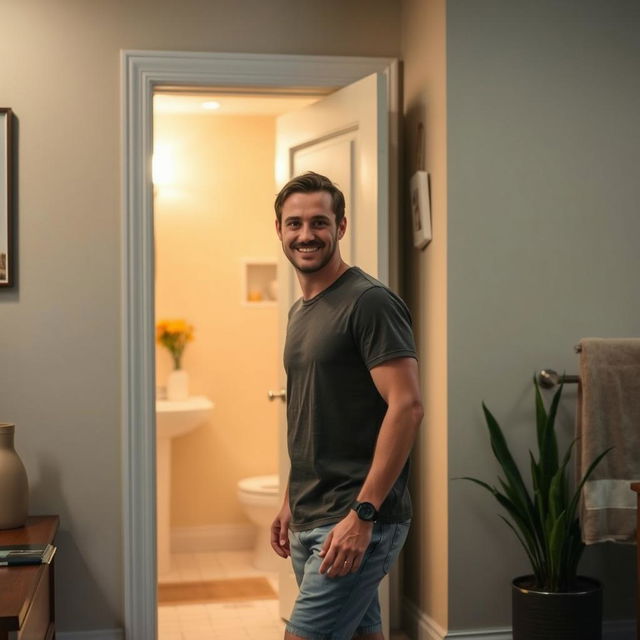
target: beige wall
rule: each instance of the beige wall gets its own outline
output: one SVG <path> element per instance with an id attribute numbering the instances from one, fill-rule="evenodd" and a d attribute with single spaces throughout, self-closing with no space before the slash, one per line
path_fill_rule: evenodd
<path id="1" fill-rule="evenodd" d="M 267 400 L 267 389 L 276 387 L 280 370 L 276 303 L 242 304 L 243 258 L 272 259 L 275 265 L 280 250 L 273 224 L 275 117 L 216 115 L 162 115 L 155 118 L 154 144 L 169 146 L 176 174 L 171 184 L 158 188 L 155 211 L 156 266 L 156 318 L 185 318 L 195 326 L 195 340 L 186 347 L 182 365 L 189 373 L 191 394 L 208 396 L 216 404 L 210 421 L 173 443 L 171 523 L 180 527 L 247 522 L 236 496 L 236 482 L 242 477 L 277 472 L 278 408 Z M 157 381 L 162 386 L 172 365 L 168 350 L 157 347 Z"/>
<path id="2" fill-rule="evenodd" d="M 409 228 L 404 241 L 407 258 L 405 265 L 405 292 L 413 314 L 420 357 L 425 413 L 422 430 L 413 457 L 412 497 L 417 508 L 406 552 L 404 587 L 405 597 L 445 630 L 448 618 L 448 555 L 447 390 L 447 198 L 445 0 L 410 0 L 403 3 L 402 30 L 402 56 L 404 61 L 405 123 L 404 131 L 405 151 L 405 184 L 416 169 L 417 125 L 422 122 L 425 129 L 425 168 L 430 175 L 433 240 L 423 252 L 413 249 Z"/>
<path id="3" fill-rule="evenodd" d="M 120 324 L 121 196 L 120 50 L 125 49 L 232 51 L 302 54 L 399 56 L 399 4 L 394 0 L 323 0 L 236 0 L 185 0 L 179 3 L 168 0 L 27 0 L 1 3 L 3 33 L 0 43 L 0 103 L 14 108 L 18 121 L 18 284 L 13 291 L 0 291 L 0 420 L 17 422 L 17 444 L 31 479 L 32 513 L 61 513 L 60 551 L 57 560 L 57 627 L 63 631 L 120 627 L 123 619 Z"/>

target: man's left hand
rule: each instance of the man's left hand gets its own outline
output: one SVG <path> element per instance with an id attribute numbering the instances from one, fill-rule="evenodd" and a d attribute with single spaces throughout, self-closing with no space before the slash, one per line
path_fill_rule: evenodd
<path id="1" fill-rule="evenodd" d="M 373 523 L 361 520 L 353 510 L 330 531 L 324 543 L 320 555 L 324 558 L 319 571 L 331 578 L 343 576 L 358 570 L 372 537 Z"/>

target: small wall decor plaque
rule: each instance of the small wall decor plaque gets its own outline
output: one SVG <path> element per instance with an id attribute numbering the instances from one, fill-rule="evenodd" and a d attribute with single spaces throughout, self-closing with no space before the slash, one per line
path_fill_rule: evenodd
<path id="1" fill-rule="evenodd" d="M 13 159 L 12 138 L 12 128 L 13 114 L 11 108 L 0 108 L 0 287 L 12 287 L 14 282 L 12 223 L 13 211 L 12 186 L 12 163 Z"/>
<path id="2" fill-rule="evenodd" d="M 425 248 L 432 238 L 429 190 L 429 175 L 424 171 L 418 171 L 411 177 L 410 188 L 410 201 L 413 233 L 414 246 L 420 249 Z"/>
<path id="3" fill-rule="evenodd" d="M 416 164 L 416 171 L 410 181 L 410 209 L 414 246 L 419 249 L 425 248 L 432 238 L 430 203 L 429 177 L 424 168 L 424 131 L 423 124 L 419 122 L 417 131 Z"/>

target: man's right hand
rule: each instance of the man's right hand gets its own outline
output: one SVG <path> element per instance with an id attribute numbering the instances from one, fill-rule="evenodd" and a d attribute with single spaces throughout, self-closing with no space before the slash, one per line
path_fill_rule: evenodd
<path id="1" fill-rule="evenodd" d="M 290 557 L 290 550 L 288 534 L 291 517 L 291 511 L 286 497 L 282 506 L 271 525 L 271 545 L 276 553 L 283 558 Z"/>

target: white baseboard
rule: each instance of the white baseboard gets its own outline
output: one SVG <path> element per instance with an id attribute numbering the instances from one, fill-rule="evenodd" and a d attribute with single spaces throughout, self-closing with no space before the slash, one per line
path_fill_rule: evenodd
<path id="1" fill-rule="evenodd" d="M 66 632 L 56 631 L 56 640 L 124 640 L 124 631 L 121 629 L 108 629 L 106 630 L 94 630 L 84 631 Z"/>
<path id="2" fill-rule="evenodd" d="M 175 527 L 171 529 L 171 552 L 201 552 L 252 549 L 255 539 L 255 527 L 251 524 L 225 524 L 221 525 L 211 525 L 188 527 Z"/>
<path id="3" fill-rule="evenodd" d="M 412 602 L 405 598 L 403 602 L 403 615 L 404 629 L 411 640 L 512 640 L 512 633 L 511 628 L 470 630 L 447 632 L 435 622 L 432 618 L 422 611 Z M 636 625 L 635 620 L 620 620 L 616 621 L 603 621 L 603 640 L 636 640 Z"/>
<path id="4" fill-rule="evenodd" d="M 413 640 L 444 640 L 446 636 L 446 631 L 435 622 L 432 618 L 422 611 L 412 602 L 406 598 L 403 598 L 402 607 L 403 626 L 406 633 Z"/>

